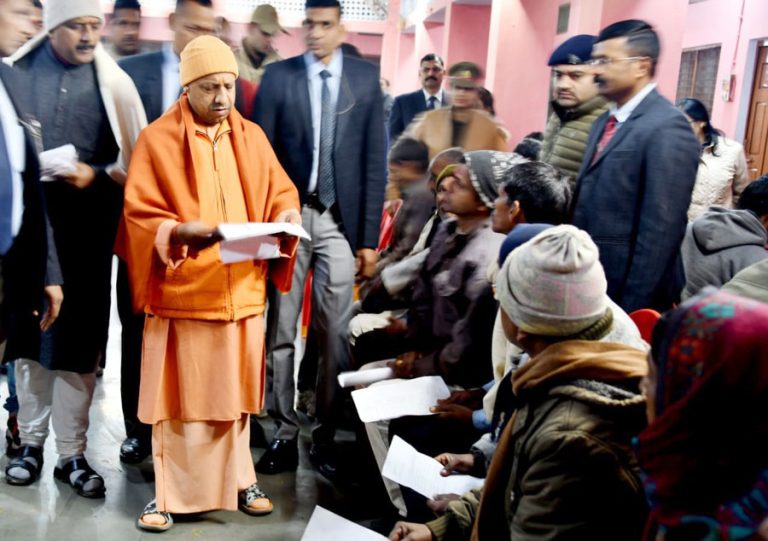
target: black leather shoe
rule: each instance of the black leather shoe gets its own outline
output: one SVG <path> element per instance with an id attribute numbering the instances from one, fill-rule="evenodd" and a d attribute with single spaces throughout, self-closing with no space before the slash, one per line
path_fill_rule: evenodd
<path id="1" fill-rule="evenodd" d="M 258 473 L 271 475 L 291 471 L 296 471 L 298 464 L 298 449 L 296 440 L 278 439 L 274 439 L 265 452 L 256 464 L 255 468 Z"/>
<path id="2" fill-rule="evenodd" d="M 250 437 L 249 446 L 255 448 L 263 448 L 265 449 L 269 447 L 269 443 L 267 439 L 263 428 L 255 415 L 250 415 Z"/>
<path id="3" fill-rule="evenodd" d="M 323 444 L 313 443 L 310 449 L 309 454 L 310 461 L 317 471 L 331 481 L 338 479 L 338 463 L 331 444 Z"/>
<path id="4" fill-rule="evenodd" d="M 121 462 L 128 464 L 137 464 L 145 460 L 151 454 L 151 444 L 143 442 L 138 438 L 130 437 L 124 440 L 121 445 L 119 457 Z"/>

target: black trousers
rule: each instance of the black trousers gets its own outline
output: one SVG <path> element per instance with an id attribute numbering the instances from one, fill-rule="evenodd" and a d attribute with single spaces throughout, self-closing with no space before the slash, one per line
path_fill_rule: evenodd
<path id="1" fill-rule="evenodd" d="M 141 368 L 142 343 L 144 322 L 145 317 L 143 313 L 135 313 L 132 308 L 131 294 L 126 262 L 119 260 L 116 290 L 119 316 L 122 324 L 121 365 L 121 397 L 124 420 L 127 437 L 135 437 L 148 447 L 151 443 L 151 426 L 141 423 L 137 417 Z"/>

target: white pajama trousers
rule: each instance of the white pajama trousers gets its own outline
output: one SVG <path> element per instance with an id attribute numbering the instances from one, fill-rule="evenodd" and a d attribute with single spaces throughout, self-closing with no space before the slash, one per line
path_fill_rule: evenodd
<path id="1" fill-rule="evenodd" d="M 60 458 L 81 455 L 85 452 L 87 444 L 86 434 L 89 426 L 89 411 L 93 396 L 96 382 L 95 373 L 82 374 L 63 370 L 49 370 L 42 366 L 38 362 L 26 359 L 18 359 L 15 365 L 17 392 L 19 403 L 18 421 L 22 445 L 29 445 L 42 448 L 49 433 L 49 428 L 51 424 L 55 434 L 57 452 Z"/>

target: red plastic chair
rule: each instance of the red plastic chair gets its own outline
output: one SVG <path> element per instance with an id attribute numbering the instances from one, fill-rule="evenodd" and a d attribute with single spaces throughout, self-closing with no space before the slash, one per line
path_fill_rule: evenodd
<path id="1" fill-rule="evenodd" d="M 650 343 L 654 327 L 661 317 L 660 313 L 651 309 L 639 309 L 629 314 L 629 316 L 638 328 L 641 336 L 645 341 Z"/>

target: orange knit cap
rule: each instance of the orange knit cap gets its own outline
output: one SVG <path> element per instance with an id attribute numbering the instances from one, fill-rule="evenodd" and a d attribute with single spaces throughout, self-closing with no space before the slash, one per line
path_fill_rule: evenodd
<path id="1" fill-rule="evenodd" d="M 236 59 L 229 46 L 219 39 L 213 36 L 204 35 L 194 39 L 187 44 L 180 55 L 180 81 L 182 86 L 186 86 L 191 82 L 206 76 L 217 73 L 232 73 L 237 77 L 239 73 Z"/>

